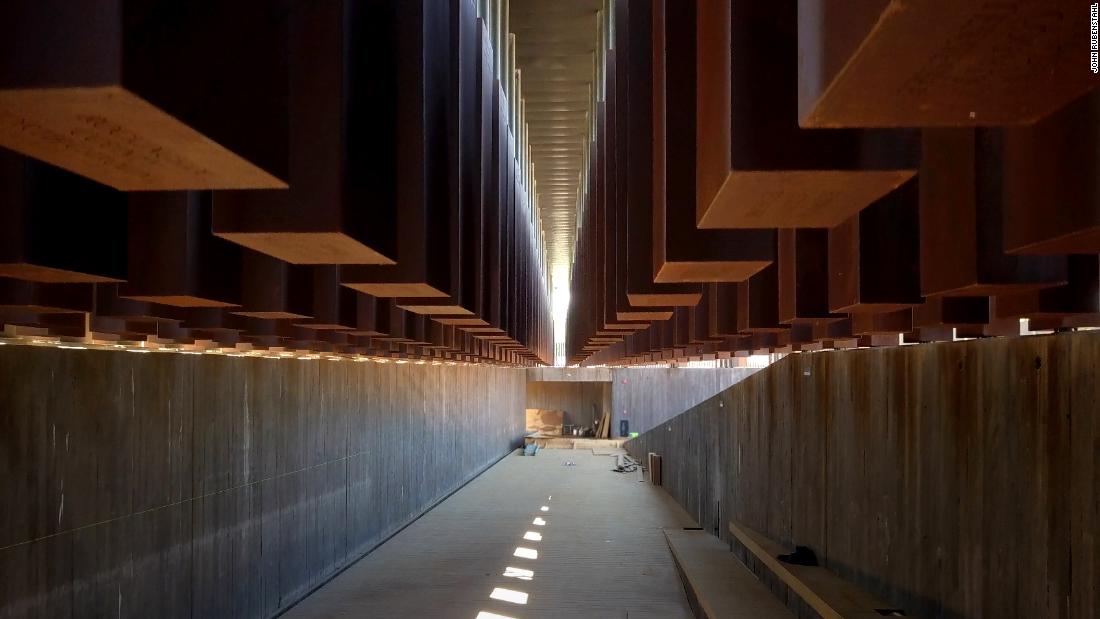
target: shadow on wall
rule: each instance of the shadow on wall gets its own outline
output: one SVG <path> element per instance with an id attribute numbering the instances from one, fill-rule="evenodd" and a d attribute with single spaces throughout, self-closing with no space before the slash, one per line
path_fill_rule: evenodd
<path id="1" fill-rule="evenodd" d="M 620 437 L 621 421 L 627 421 L 629 432 L 643 432 L 679 414 L 757 372 L 760 368 L 662 368 L 592 369 L 558 368 L 528 370 L 527 408 L 565 411 L 564 423 L 591 427 L 605 409 L 612 410 L 612 437 Z"/>
<path id="2" fill-rule="evenodd" d="M 760 371 L 760 368 L 625 368 L 612 370 L 613 381 L 612 398 L 613 412 L 612 427 L 614 436 L 618 436 L 622 421 L 627 421 L 630 433 L 643 433 L 708 399 L 737 383 Z"/>

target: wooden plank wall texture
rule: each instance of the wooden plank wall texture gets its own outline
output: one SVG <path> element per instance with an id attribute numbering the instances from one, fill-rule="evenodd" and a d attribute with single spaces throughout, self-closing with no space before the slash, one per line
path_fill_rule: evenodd
<path id="1" fill-rule="evenodd" d="M 1082 333 L 1038 337 L 980 340 L 909 347 L 793 355 L 627 444 L 637 458 L 652 450 L 663 455 L 665 488 L 709 530 L 728 540 L 727 521 L 734 518 L 781 541 L 811 546 L 830 568 L 919 617 L 1029 617 L 1091 619 L 1100 614 L 1100 550 L 1095 533 L 1100 525 L 1100 384 L 1100 334 Z"/>
<path id="2" fill-rule="evenodd" d="M 410 365 L 67 350 L 3 345 L 0 354 L 0 617 L 120 616 L 125 617 L 270 617 L 301 597 L 517 445 L 523 430 L 524 370 L 493 367 Z"/>

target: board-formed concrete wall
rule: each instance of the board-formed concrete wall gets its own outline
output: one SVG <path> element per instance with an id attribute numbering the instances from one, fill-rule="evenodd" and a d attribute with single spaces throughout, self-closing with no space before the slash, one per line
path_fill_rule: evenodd
<path id="1" fill-rule="evenodd" d="M 627 419 L 630 432 L 645 432 L 737 383 L 758 372 L 758 368 L 643 368 L 617 368 L 612 371 L 612 430 L 613 436 L 619 436 L 620 420 Z"/>
<path id="2" fill-rule="evenodd" d="M 1100 609 L 1100 332 L 988 340 L 892 348 L 793 355 L 626 444 L 638 458 L 651 451 L 663 454 L 663 485 L 705 528 L 729 540 L 727 524 L 732 517 L 782 542 L 811 546 L 828 567 L 918 617 L 997 617 L 1094 619 Z M 777 593 L 786 597 L 786 590 L 772 582 Z"/>
<path id="3" fill-rule="evenodd" d="M 612 411 L 611 437 L 619 438 L 620 420 L 627 419 L 630 432 L 643 432 L 709 398 L 758 371 L 754 368 L 537 368 L 528 370 L 527 404 L 528 408 L 541 408 L 567 411 L 566 423 L 590 427 L 606 408 Z"/>
<path id="4" fill-rule="evenodd" d="M 0 617 L 269 617 L 296 601 L 518 445 L 524 426 L 525 372 L 506 368 L 387 364 L 69 350 L 0 345 L 0 603 Z"/>

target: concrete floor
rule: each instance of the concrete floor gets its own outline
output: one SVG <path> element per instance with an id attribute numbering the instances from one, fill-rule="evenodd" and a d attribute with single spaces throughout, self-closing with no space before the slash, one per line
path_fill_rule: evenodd
<path id="1" fill-rule="evenodd" d="M 640 481 L 641 473 L 614 474 L 615 458 L 578 450 L 543 450 L 535 457 L 509 456 L 285 614 L 291 618 L 340 617 L 386 617 L 486 619 L 501 617 L 520 619 L 553 618 L 675 619 L 692 617 L 661 528 L 693 526 L 691 518 L 663 491 Z M 526 604 L 490 598 L 499 587 L 498 595 L 526 594 Z M 504 576 L 509 567 L 534 572 L 530 579 Z M 513 556 L 518 547 L 537 551 L 537 559 Z M 540 526 L 532 523 L 537 517 L 546 522 Z"/>

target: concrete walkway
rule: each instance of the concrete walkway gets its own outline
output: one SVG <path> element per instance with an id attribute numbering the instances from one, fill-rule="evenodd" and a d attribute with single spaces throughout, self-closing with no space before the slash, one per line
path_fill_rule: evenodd
<path id="1" fill-rule="evenodd" d="M 691 518 L 663 491 L 640 481 L 641 473 L 621 474 L 611 472 L 616 459 L 579 450 L 543 450 L 535 457 L 509 456 L 285 614 L 291 618 L 343 617 L 376 618 L 392 617 L 481 619 L 514 618 L 686 619 L 692 616 L 661 528 L 693 526 Z"/>

